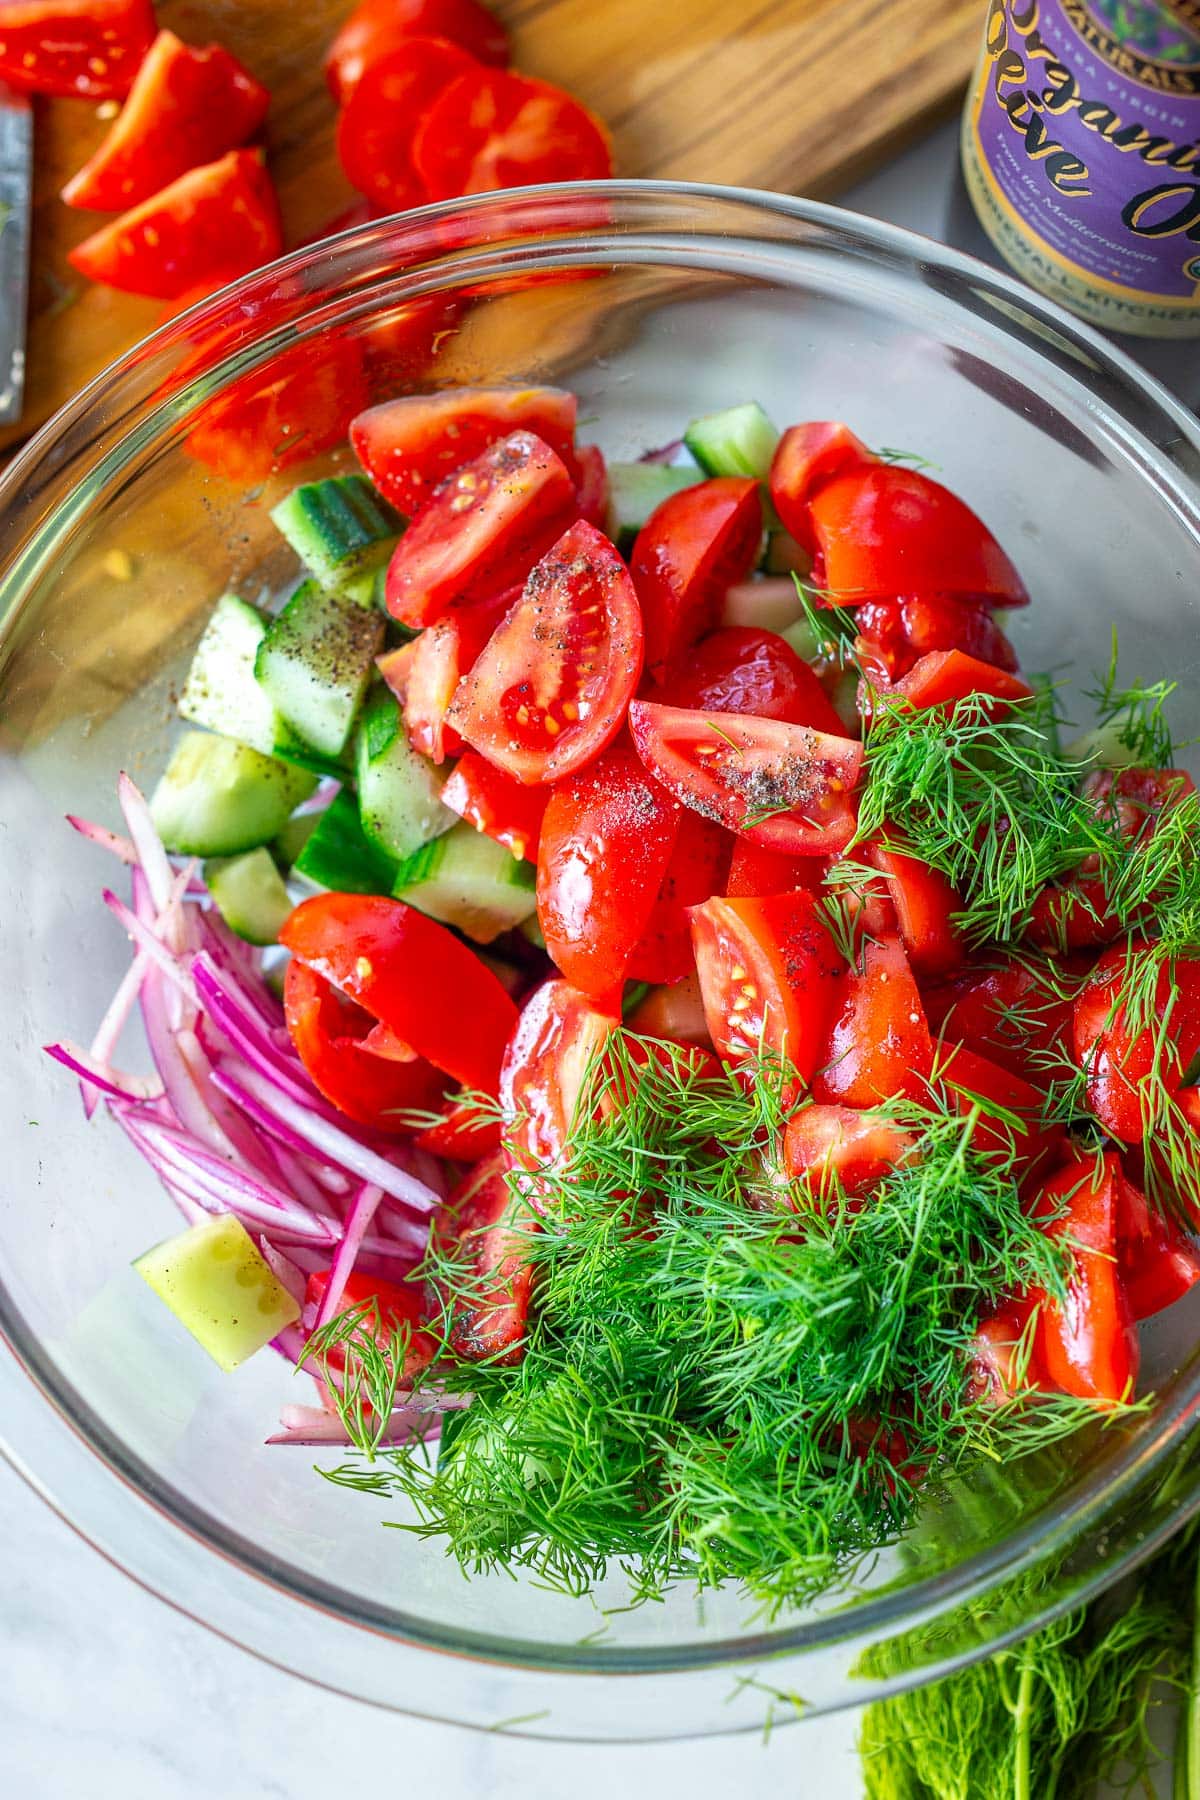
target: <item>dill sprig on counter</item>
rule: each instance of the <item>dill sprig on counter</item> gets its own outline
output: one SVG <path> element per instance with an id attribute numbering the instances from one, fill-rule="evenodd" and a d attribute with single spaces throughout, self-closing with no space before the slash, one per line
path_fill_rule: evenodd
<path id="1" fill-rule="evenodd" d="M 740 1581 L 771 1609 L 814 1596 L 903 1529 L 915 1510 L 915 1487 L 948 1477 L 972 1455 L 1013 1457 L 1053 1441 L 1096 1416 L 1086 1402 L 1046 1396 L 986 1406 L 974 1398 L 968 1372 L 975 1324 L 1003 1297 L 1030 1284 L 1063 1297 L 1070 1250 L 1027 1218 L 1010 1170 L 971 1152 L 974 1119 L 906 1105 L 898 1110 L 920 1145 L 861 1210 L 835 1200 L 824 1212 L 785 1186 L 773 1163 L 791 1084 L 786 1071 L 763 1063 L 750 1083 L 729 1073 L 700 1073 L 678 1052 L 644 1063 L 619 1031 L 578 1108 L 568 1167 L 538 1172 L 541 1222 L 530 1216 L 525 1251 L 536 1270 L 535 1302 L 522 1359 L 514 1365 L 442 1362 L 441 1385 L 475 1398 L 446 1425 L 435 1467 L 423 1446 L 383 1446 L 350 1417 L 351 1436 L 375 1461 L 330 1471 L 331 1478 L 412 1502 L 419 1534 L 443 1536 L 466 1571 L 524 1567 L 552 1586 L 581 1593 L 617 1564 L 628 1571 L 636 1596 L 658 1596 L 675 1581 Z M 479 1296 L 478 1281 L 451 1256 L 434 1251 L 427 1271 L 443 1296 L 446 1346 L 457 1306 Z"/>

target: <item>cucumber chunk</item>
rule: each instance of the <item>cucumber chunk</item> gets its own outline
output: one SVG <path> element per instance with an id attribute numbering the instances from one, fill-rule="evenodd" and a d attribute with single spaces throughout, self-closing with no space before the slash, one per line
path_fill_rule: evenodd
<path id="1" fill-rule="evenodd" d="M 640 462 L 631 464 L 613 463 L 608 466 L 609 488 L 609 522 L 611 535 L 621 548 L 628 549 L 633 539 L 655 509 L 664 500 L 703 480 L 703 473 L 698 468 Z"/>
<path id="2" fill-rule="evenodd" d="M 298 815 L 288 820 L 269 846 L 271 854 L 278 868 L 285 874 L 291 870 L 322 818 L 322 813 L 314 811 Z"/>
<path id="3" fill-rule="evenodd" d="M 396 875 L 396 862 L 365 836 L 356 801 L 351 793 L 342 789 L 318 819 L 316 827 L 295 859 L 292 872 L 317 886 L 344 892 L 390 894 Z"/>
<path id="4" fill-rule="evenodd" d="M 194 1226 L 141 1255 L 132 1266 L 223 1370 L 231 1371 L 272 1340 L 286 1326 L 298 1322 L 302 1308 L 277 1279 L 237 1217 L 224 1214 Z"/>
<path id="5" fill-rule="evenodd" d="M 300 587 L 269 626 L 255 657 L 255 675 L 279 712 L 304 742 L 325 757 L 339 757 L 347 744 L 384 637 L 383 617 L 341 596 L 327 592 L 311 579 Z"/>
<path id="6" fill-rule="evenodd" d="M 358 730 L 356 763 L 361 823 L 367 838 L 388 856 L 399 862 L 459 823 L 458 817 L 441 803 L 440 794 L 444 778 L 442 772 L 412 747 L 404 730 L 397 702 L 386 688 L 378 688 L 369 698 Z"/>
<path id="7" fill-rule="evenodd" d="M 355 474 L 328 478 L 300 485 L 275 506 L 270 517 L 319 585 L 368 608 L 375 604 L 377 574 L 389 558 L 402 524 L 397 514 L 376 493 L 364 476 Z"/>
<path id="8" fill-rule="evenodd" d="M 529 918 L 536 910 L 536 873 L 531 863 L 514 857 L 506 847 L 481 834 L 466 822 L 457 822 L 453 831 L 427 844 L 402 861 L 392 894 L 442 922 L 455 927 L 477 942 L 486 944 Z"/>
<path id="9" fill-rule="evenodd" d="M 231 856 L 269 842 L 278 833 L 296 806 L 310 795 L 317 783 L 314 775 L 229 738 L 191 730 L 180 739 L 149 803 L 153 821 L 168 851 L 206 857 Z"/>
<path id="10" fill-rule="evenodd" d="M 179 702 L 179 713 L 193 724 L 238 740 L 267 755 L 286 755 L 300 744 L 295 734 L 255 678 L 255 659 L 270 622 L 267 616 L 235 595 L 226 593 L 219 599 L 199 641 Z"/>
<path id="11" fill-rule="evenodd" d="M 719 622 L 722 626 L 750 627 L 782 633 L 804 617 L 804 608 L 793 580 L 789 578 L 767 578 L 735 584 L 726 591 L 721 603 Z"/>
<path id="12" fill-rule="evenodd" d="M 279 931 L 292 909 L 292 903 L 281 875 L 268 848 L 260 847 L 235 857 L 211 859 L 205 863 L 204 876 L 210 893 L 225 922 L 238 935 L 254 945 L 268 945 L 278 942 Z"/>
<path id="13" fill-rule="evenodd" d="M 780 435 L 758 402 L 749 402 L 694 419 L 684 433 L 684 444 L 702 470 L 711 477 L 749 477 L 766 480 Z"/>
<path id="14" fill-rule="evenodd" d="M 1119 720 L 1092 728 L 1078 735 L 1063 746 L 1061 753 L 1066 760 L 1088 767 L 1119 771 L 1139 766 L 1142 760 L 1137 750 L 1122 741 L 1122 725 Z"/>

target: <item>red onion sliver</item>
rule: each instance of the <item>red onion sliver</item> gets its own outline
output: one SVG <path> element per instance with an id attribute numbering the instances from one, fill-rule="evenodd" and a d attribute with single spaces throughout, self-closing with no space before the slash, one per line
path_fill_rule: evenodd
<path id="1" fill-rule="evenodd" d="M 313 1329 L 319 1329 L 335 1316 L 366 1232 L 383 1197 L 383 1190 L 375 1184 L 363 1183 L 346 1220 L 344 1236 L 331 1265 L 326 1288 L 319 1307 Z"/>
<path id="2" fill-rule="evenodd" d="M 138 853 L 131 839 L 115 833 L 103 826 L 75 815 L 67 814 L 66 821 L 73 829 L 87 840 L 117 856 L 123 862 L 130 865 L 138 863 Z"/>
<path id="3" fill-rule="evenodd" d="M 163 1084 L 158 1078 L 137 1076 L 112 1069 L 110 1065 L 99 1063 L 87 1050 L 70 1040 L 62 1040 L 58 1043 L 44 1046 L 44 1052 L 105 1094 L 119 1099 L 143 1101 L 154 1100 L 163 1093 Z"/>
<path id="4" fill-rule="evenodd" d="M 119 773 L 117 786 L 118 798 L 136 854 L 136 859 L 144 873 L 156 911 L 160 912 L 169 904 L 172 876 L 171 865 L 151 817 L 145 797 L 126 772 Z"/>
<path id="5" fill-rule="evenodd" d="M 279 1283 L 298 1304 L 303 1304 L 307 1284 L 306 1275 L 295 1261 L 275 1248 L 266 1236 L 261 1236 L 258 1241 L 258 1247 L 263 1258 Z"/>

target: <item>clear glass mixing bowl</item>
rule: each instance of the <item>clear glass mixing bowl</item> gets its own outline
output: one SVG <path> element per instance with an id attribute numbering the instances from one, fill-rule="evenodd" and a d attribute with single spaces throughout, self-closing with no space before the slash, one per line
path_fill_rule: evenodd
<path id="1" fill-rule="evenodd" d="M 1190 1360 L 1200 1308 L 1182 1303 L 1145 1333 L 1144 1366 L 1158 1397 L 1137 1424 L 1091 1433 L 1033 1464 L 992 1470 L 929 1502 L 908 1540 L 857 1570 L 822 1606 L 766 1621 L 736 1591 L 629 1610 L 619 1574 L 595 1597 L 570 1600 L 505 1576 L 467 1581 L 438 1545 L 380 1526 L 393 1511 L 314 1477 L 308 1452 L 262 1446 L 293 1378 L 270 1354 L 224 1377 L 129 1271 L 130 1258 L 175 1228 L 172 1207 L 115 1127 L 83 1121 L 75 1087 L 36 1047 L 64 1033 L 87 1038 L 127 960 L 127 946 L 97 899 L 111 866 L 62 822 L 65 810 L 113 820 L 115 771 L 153 779 L 172 725 L 172 689 L 216 595 L 232 586 L 251 596 L 288 572 L 268 507 L 298 477 L 347 463 L 280 426 L 285 472 L 231 484 L 196 455 L 225 401 L 298 374 L 321 421 L 347 349 L 368 339 L 377 392 L 417 379 L 396 350 L 414 297 L 453 297 L 423 383 L 549 378 L 579 390 L 585 435 L 625 459 L 675 436 L 689 416 L 757 396 L 779 421 L 843 415 L 869 441 L 919 449 L 978 510 L 1021 564 L 1036 601 L 1013 628 L 1026 667 L 1103 664 L 1115 621 L 1130 673 L 1175 675 L 1196 726 L 1200 446 L 1192 420 L 1160 389 L 1086 328 L 984 266 L 911 236 L 829 208 L 766 195 L 650 183 L 513 193 L 387 220 L 294 255 L 172 323 L 116 364 L 39 435 L 0 482 L 0 900 L 6 979 L 0 1026 L 0 1325 L 13 1354 L 0 1359 L 0 1429 L 13 1462 L 86 1537 L 149 1587 L 228 1637 L 309 1678 L 386 1706 L 453 1721 L 568 1737 L 646 1738 L 758 1728 L 764 1719 L 852 1703 L 953 1666 L 1085 1594 L 1144 1552 L 1197 1501 L 1193 1435 L 1200 1371 Z"/>

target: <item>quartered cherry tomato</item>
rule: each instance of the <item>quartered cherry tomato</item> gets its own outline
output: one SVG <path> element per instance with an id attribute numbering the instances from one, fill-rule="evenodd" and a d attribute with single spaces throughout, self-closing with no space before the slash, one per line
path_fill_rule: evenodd
<path id="1" fill-rule="evenodd" d="M 0 11 L 0 80 L 22 92 L 103 99 L 124 97 L 156 32 L 152 0 L 6 0 Z"/>
<path id="2" fill-rule="evenodd" d="M 1011 1161 L 1015 1171 L 1023 1181 L 1033 1172 L 1053 1165 L 1065 1138 L 1062 1123 L 1043 1119 L 1047 1096 L 1015 1073 L 960 1045 L 940 1044 L 932 1083 L 949 1107 L 965 1117 L 975 1108 L 978 1113 L 969 1143 L 973 1152 L 982 1157 L 998 1158 L 1005 1166 Z"/>
<path id="3" fill-rule="evenodd" d="M 573 466 L 577 400 L 572 393 L 553 387 L 501 386 L 453 389 L 426 395 L 405 395 L 366 409 L 352 421 L 349 434 L 352 448 L 374 485 L 401 513 L 413 514 L 426 502 L 440 482 L 516 430 L 529 431 L 548 445 L 570 470 Z"/>
<path id="4" fill-rule="evenodd" d="M 1013 958 L 992 967 L 970 969 L 946 983 L 922 986 L 922 997 L 929 1023 L 937 1034 L 968 1047 L 1037 1086 L 1046 1087 L 1072 1058 L 1072 1024 L 1075 992 L 1082 974 L 1080 968 Z"/>
<path id="5" fill-rule="evenodd" d="M 734 1062 L 766 1054 L 795 1069 L 804 1082 L 810 1081 L 821 1056 L 843 964 L 822 922 L 814 895 L 805 890 L 761 899 L 712 898 L 691 914 L 697 968 L 711 1040 L 721 1057 Z"/>
<path id="6" fill-rule="evenodd" d="M 724 890 L 733 839 L 729 833 L 685 808 L 679 819 L 674 848 L 645 929 L 630 959 L 628 978 L 656 983 L 676 983 L 695 973 L 690 916 L 691 909 Z"/>
<path id="7" fill-rule="evenodd" d="M 578 473 L 577 500 L 580 516 L 589 523 L 603 530 L 606 526 L 609 508 L 609 485 L 607 468 L 603 454 L 597 445 L 585 444 L 577 447 L 575 457 Z"/>
<path id="8" fill-rule="evenodd" d="M 573 97 L 548 83 L 477 65 L 429 99 L 413 144 L 412 159 L 426 198 L 435 200 L 547 182 L 603 179 L 612 174 L 612 146 L 605 127 Z"/>
<path id="9" fill-rule="evenodd" d="M 619 740 L 591 763 L 553 787 L 542 825 L 537 886 L 538 920 L 551 958 L 574 988 L 595 997 L 609 996 L 624 980 L 633 954 L 647 926 L 669 864 L 679 829 L 680 805 L 651 778 L 629 743 Z"/>
<path id="10" fill-rule="evenodd" d="M 397 544 L 386 576 L 386 604 L 392 616 L 415 628 L 431 624 L 456 601 L 485 599 L 524 579 L 530 568 L 560 535 L 575 509 L 574 487 L 566 467 L 548 445 L 528 431 L 519 430 L 494 444 L 449 476 L 419 510 Z"/>
<path id="11" fill-rule="evenodd" d="M 581 519 L 563 534 L 531 572 L 524 589 L 460 687 L 448 715 L 449 723 L 478 751 L 525 784 L 565 779 L 599 754 L 621 729 L 630 695 L 635 691 L 642 665 L 642 621 L 630 575 L 607 537 Z"/>
<path id="12" fill-rule="evenodd" d="M 854 605 L 876 598 L 919 592 L 962 594 L 986 598 L 996 605 L 1008 607 L 1027 604 L 1029 596 L 1014 565 L 978 517 L 960 498 L 922 472 L 892 464 L 877 463 L 853 468 L 819 484 L 808 505 L 810 529 L 821 560 L 824 584 L 835 603 Z M 784 517 L 788 529 L 797 537 L 796 519 Z"/>
<path id="13" fill-rule="evenodd" d="M 349 1275 L 332 1318 L 361 1312 L 361 1322 L 354 1335 L 369 1331 L 378 1343 L 389 1349 L 401 1332 L 407 1333 L 407 1344 L 399 1380 L 406 1384 L 430 1365 L 439 1347 L 439 1337 L 427 1328 L 430 1308 L 423 1283 L 396 1283 L 355 1270 Z M 331 1270 L 315 1270 L 308 1278 L 301 1320 L 302 1329 L 310 1334 L 326 1294 Z M 342 1370 L 355 1359 L 352 1343 L 339 1343 L 330 1347 L 313 1366 Z"/>
<path id="14" fill-rule="evenodd" d="M 1031 1333 L 1030 1325 L 1035 1303 L 1032 1297 L 1025 1296 L 1006 1301 L 978 1323 L 973 1343 L 969 1378 L 970 1390 L 974 1398 L 983 1403 L 1002 1404 L 1017 1395 L 1050 1385 L 1039 1349 L 1036 1327 Z"/>
<path id="15" fill-rule="evenodd" d="M 1127 1006 L 1132 957 L 1142 965 L 1149 948 L 1145 943 L 1114 947 L 1102 955 L 1074 1004 L 1073 1042 L 1076 1061 L 1086 1074 L 1088 1104 L 1107 1132 L 1120 1141 L 1139 1144 L 1153 1119 L 1157 1094 L 1175 1095 L 1200 1052 L 1200 957 L 1161 958 L 1148 1006 L 1132 1019 Z"/>
<path id="16" fill-rule="evenodd" d="M 423 1058 L 401 1060 L 373 1051 L 369 1042 L 378 1020 L 345 996 L 325 976 L 293 958 L 286 970 L 284 997 L 287 1026 L 292 1042 L 313 1084 L 338 1109 L 357 1122 L 381 1131 L 399 1133 L 413 1130 L 403 1116 L 438 1108 L 447 1085 L 444 1074 Z"/>
<path id="17" fill-rule="evenodd" d="M 1145 1195 L 1120 1168 L 1115 1173 L 1117 1256 L 1124 1292 L 1135 1323 L 1153 1316 L 1183 1296 L 1200 1278 L 1200 1255 L 1175 1223 L 1150 1206 Z"/>
<path id="18" fill-rule="evenodd" d="M 491 599 L 454 604 L 418 635 L 407 658 L 403 701 L 405 725 L 412 746 L 438 764 L 461 750 L 461 738 L 446 724 L 446 715 L 462 678 L 470 671 L 505 613 L 520 594 L 520 588 L 512 588 Z"/>
<path id="19" fill-rule="evenodd" d="M 504 67 L 509 59 L 508 34 L 499 16 L 475 0 L 361 0 L 338 30 L 326 55 L 325 72 L 335 102 L 343 108 L 366 70 L 405 45 L 412 36 L 437 37 L 452 41 L 479 62 Z"/>
<path id="20" fill-rule="evenodd" d="M 363 69 L 340 116 L 337 129 L 337 154 L 349 182 L 384 212 L 402 211 L 421 204 L 429 197 L 413 165 L 413 145 L 431 102 L 463 73 L 477 67 L 472 57 L 455 43 L 439 36 L 407 36 L 398 46 Z"/>
<path id="21" fill-rule="evenodd" d="M 638 534 L 629 563 L 643 611 L 646 633 L 646 665 L 651 674 L 660 679 L 696 639 L 714 626 L 720 601 L 726 589 L 745 578 L 756 560 L 763 529 L 759 484 L 750 478 L 718 478 L 701 482 L 668 497 L 655 508 Z"/>
<path id="22" fill-rule="evenodd" d="M 167 300 L 176 299 L 205 282 L 227 281 L 274 259 L 283 251 L 282 229 L 276 196 L 260 150 L 233 150 L 220 159 L 191 170 L 91 235 L 69 251 L 68 260 L 80 274 L 124 291 Z"/>
<path id="23" fill-rule="evenodd" d="M 784 1158 L 788 1176 L 801 1182 L 823 1204 L 840 1194 L 852 1199 L 868 1195 L 913 1150 L 917 1138 L 886 1114 L 831 1104 L 811 1104 L 798 1110 L 787 1123 L 784 1136 Z"/>
<path id="24" fill-rule="evenodd" d="M 332 447 L 344 440 L 347 422 L 367 394 L 360 346 L 349 338 L 333 338 L 317 347 L 307 344 L 289 346 L 256 371 L 236 379 L 199 409 L 184 446 L 188 455 L 234 484 L 244 487 L 263 481 L 271 474 Z"/>
<path id="25" fill-rule="evenodd" d="M 536 863 L 542 823 L 551 790 L 542 786 L 527 786 L 471 749 L 464 751 L 441 790 L 441 802 L 484 834 L 507 846 L 514 855 Z"/>
<path id="26" fill-rule="evenodd" d="M 485 1112 L 451 1096 L 440 1109 L 441 1116 L 436 1123 L 427 1126 L 413 1138 L 416 1147 L 451 1161 L 474 1163 L 497 1152 L 500 1147 L 500 1124 L 496 1114 Z"/>
<path id="27" fill-rule="evenodd" d="M 954 918 L 964 910 L 963 901 L 946 876 L 916 858 L 876 842 L 861 846 L 856 853 L 884 876 L 895 913 L 900 936 L 912 965 L 921 975 L 944 974 L 959 967 L 965 958 L 965 945 Z"/>
<path id="28" fill-rule="evenodd" d="M 895 685 L 891 693 L 919 710 L 940 706 L 952 706 L 974 695 L 983 695 L 1004 703 L 1030 699 L 1033 691 L 1019 677 L 957 650 L 931 652 L 921 657 Z"/>
<path id="29" fill-rule="evenodd" d="M 861 742 L 778 721 L 735 714 L 709 714 L 637 700 L 629 708 L 630 729 L 637 751 L 658 781 L 703 816 L 743 835 L 757 845 L 786 854 L 830 855 L 846 846 L 854 834 L 858 816 L 853 792 L 865 754 Z"/>
<path id="30" fill-rule="evenodd" d="M 414 1050 L 463 1085 L 495 1094 L 504 1048 L 517 1017 L 517 1009 L 497 978 L 453 932 L 402 902 L 381 896 L 330 892 L 314 896 L 295 908 L 281 930 L 280 941 L 298 959 L 333 983 Z"/>
<path id="31" fill-rule="evenodd" d="M 546 981 L 527 1001 L 505 1051 L 500 1079 L 500 1099 L 508 1142 L 519 1165 L 530 1170 L 559 1162 L 567 1147 L 584 1082 L 618 1023 L 616 1011 L 598 1007 L 564 980 Z"/>
<path id="32" fill-rule="evenodd" d="M 857 649 L 884 670 L 892 684 L 908 673 L 921 657 L 937 651 L 958 650 L 975 659 L 1014 674 L 1018 669 L 1017 657 L 1009 639 L 996 622 L 994 613 L 987 601 L 946 594 L 925 594 L 875 600 L 856 608 Z"/>
<path id="33" fill-rule="evenodd" d="M 729 627 L 709 633 L 685 653 L 665 675 L 656 698 L 675 707 L 708 712 L 734 712 L 804 725 L 832 735 L 841 735 L 845 729 L 816 674 L 778 633 L 747 627 Z"/>
<path id="34" fill-rule="evenodd" d="M 507 1175 L 511 1160 L 503 1151 L 476 1166 L 449 1198 L 433 1225 L 435 1245 L 442 1256 L 452 1256 L 468 1279 L 458 1282 L 449 1336 L 452 1349 L 460 1358 L 509 1364 L 521 1360 L 532 1294 L 533 1272 L 528 1256 L 530 1237 L 536 1226 L 527 1205 L 511 1191 Z"/>
<path id="35" fill-rule="evenodd" d="M 802 887 L 816 890 L 821 886 L 827 866 L 819 858 L 811 856 L 791 856 L 764 849 L 741 836 L 735 840 L 725 890 L 728 898 L 761 897 L 789 892 Z"/>
<path id="36" fill-rule="evenodd" d="M 838 475 L 875 464 L 877 459 L 847 426 L 839 422 L 807 422 L 785 430 L 774 453 L 769 479 L 771 498 L 783 524 L 792 537 L 811 554 L 819 549 L 810 514 L 811 500 L 821 486 Z M 823 603 L 818 592 L 817 605 Z"/>
<path id="37" fill-rule="evenodd" d="M 820 1102 L 841 1104 L 854 1108 L 869 1108 L 895 1097 L 927 1102 L 935 1050 L 914 977 L 903 948 L 896 942 L 866 942 L 857 965 L 841 975 L 813 1083 L 814 1098 Z"/>
<path id="38" fill-rule="evenodd" d="M 115 212 L 139 204 L 197 166 L 211 163 L 253 136 L 266 117 L 270 94 L 224 47 L 186 45 L 170 30 L 160 31 L 139 67 L 129 96 L 100 147 L 63 188 L 61 198 L 72 207 Z"/>
<path id="39" fill-rule="evenodd" d="M 1063 1392 L 1101 1402 L 1118 1402 L 1131 1397 L 1138 1369 L 1138 1348 L 1117 1259 L 1116 1157 L 1111 1154 L 1075 1152 L 1062 1170 L 1040 1188 L 1033 1216 L 1047 1216 L 1065 1208 L 1046 1228 L 1049 1235 L 1071 1241 L 1073 1256 L 1065 1305 L 1042 1295 L 1037 1334 L 1038 1351 L 1049 1378 Z"/>

